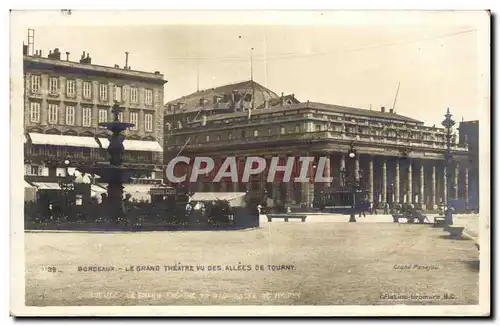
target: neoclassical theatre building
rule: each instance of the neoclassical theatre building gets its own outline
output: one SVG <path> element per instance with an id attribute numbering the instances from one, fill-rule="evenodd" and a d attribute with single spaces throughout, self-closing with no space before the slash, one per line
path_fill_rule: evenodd
<path id="1" fill-rule="evenodd" d="M 97 124 L 113 120 L 111 108 L 116 103 L 123 109 L 118 118 L 122 121 L 134 123 L 135 127 L 129 132 L 124 144 L 125 148 L 124 160 L 127 167 L 144 168 L 146 175 L 136 176 L 140 178 L 155 178 L 155 171 L 161 182 L 163 158 L 163 87 L 166 82 L 160 72 L 145 72 L 132 70 L 128 65 L 111 67 L 96 65 L 88 53 L 84 53 L 74 61 L 68 52 L 62 54 L 57 48 L 49 51 L 48 56 L 43 56 L 41 49 L 30 53 L 24 45 L 24 133 L 25 141 L 24 148 L 25 179 L 39 189 L 57 189 L 60 178 L 65 177 L 67 169 L 91 165 L 97 162 L 107 162 L 108 132 Z M 103 149 L 98 145 L 99 138 Z"/>
<path id="2" fill-rule="evenodd" d="M 454 189 L 450 197 L 468 202 L 469 172 L 471 168 L 467 145 L 454 139 L 453 146 L 452 187 L 447 188 L 444 158 L 446 150 L 445 129 L 434 126 L 425 126 L 424 123 L 383 108 L 372 110 L 297 100 L 294 95 L 279 95 L 252 80 L 197 92 L 167 103 L 165 110 L 164 165 L 178 155 L 191 157 L 200 156 L 210 156 L 217 162 L 214 172 L 194 184 L 185 182 L 193 191 L 224 192 L 266 189 L 269 197 L 295 204 L 311 205 L 316 190 L 341 187 L 343 170 L 349 163 L 346 156 L 352 143 L 358 154 L 352 166 L 369 193 L 369 200 L 376 203 L 417 203 L 429 209 L 447 199 L 447 189 Z M 313 156 L 317 160 L 309 167 L 310 175 L 315 175 L 318 157 L 327 157 L 329 161 L 324 170 L 324 176 L 333 178 L 331 183 L 308 183 L 280 182 L 280 173 L 274 183 L 266 182 L 267 172 L 253 177 L 246 183 L 223 180 L 219 183 L 210 182 L 216 173 L 218 165 L 228 156 L 236 156 L 238 160 L 238 172 L 241 176 L 246 156 L 266 157 L 268 167 L 272 156 L 279 156 L 284 166 L 287 157 Z M 176 164 L 175 176 L 191 171 L 193 159 L 190 165 Z M 292 177 L 298 176 L 301 168 L 296 165 Z"/>

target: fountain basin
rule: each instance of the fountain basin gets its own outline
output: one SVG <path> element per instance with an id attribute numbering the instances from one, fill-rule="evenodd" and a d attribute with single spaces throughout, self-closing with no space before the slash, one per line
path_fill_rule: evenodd
<path id="1" fill-rule="evenodd" d="M 115 121 L 111 122 L 102 122 L 98 124 L 100 127 L 104 127 L 108 130 L 115 134 L 115 133 L 119 133 L 127 129 L 135 126 L 135 124 L 123 122 Z"/>

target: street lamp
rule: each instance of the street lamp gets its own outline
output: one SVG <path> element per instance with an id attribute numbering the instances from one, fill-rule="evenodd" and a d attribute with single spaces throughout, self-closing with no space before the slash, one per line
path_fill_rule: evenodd
<path id="1" fill-rule="evenodd" d="M 356 192 L 358 185 L 357 179 L 355 173 L 352 174 L 351 187 L 352 201 L 349 222 L 356 222 L 355 213 L 354 211 L 356 206 Z M 356 150 L 353 143 L 351 141 L 350 147 L 348 151 L 348 156 L 349 160 L 351 160 L 355 161 L 357 157 Z"/>
<path id="2" fill-rule="evenodd" d="M 447 192 L 446 205 L 445 220 L 445 224 L 449 225 L 453 225 L 453 220 L 452 209 L 450 201 L 451 192 L 454 188 L 451 171 L 452 163 L 452 143 L 451 145 L 453 135 L 452 134 L 452 129 L 456 122 L 452 120 L 449 108 L 448 108 L 446 113 L 445 118 L 442 122 L 442 126 L 446 128 L 446 145 L 445 162 L 446 176 L 447 184 L 446 182 Z"/>

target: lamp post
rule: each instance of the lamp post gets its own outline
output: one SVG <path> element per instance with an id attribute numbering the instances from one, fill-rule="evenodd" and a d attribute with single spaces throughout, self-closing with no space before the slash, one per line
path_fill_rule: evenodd
<path id="1" fill-rule="evenodd" d="M 355 214 L 356 200 L 356 191 L 358 187 L 358 182 L 356 174 L 357 171 L 354 172 L 356 173 L 352 173 L 352 178 L 350 181 L 350 185 L 352 196 L 352 203 L 350 215 L 349 222 L 356 222 Z M 352 142 L 348 151 L 348 157 L 349 161 L 355 161 L 357 157 L 356 148 L 355 150 L 354 145 Z"/>
<path id="2" fill-rule="evenodd" d="M 446 141 L 445 164 L 446 176 L 447 198 L 445 198 L 446 202 L 445 221 L 445 225 L 453 225 L 453 220 L 452 209 L 450 199 L 452 195 L 452 191 L 454 188 L 452 177 L 451 169 L 452 165 L 452 145 L 451 143 L 453 135 L 452 134 L 452 129 L 456 122 L 452 120 L 449 107 L 447 108 L 447 112 L 444 116 L 446 118 L 442 121 L 442 125 L 446 130 Z"/>
<path id="3" fill-rule="evenodd" d="M 65 216 L 69 218 L 70 217 L 71 209 L 71 205 L 70 194 L 74 189 L 73 177 L 69 175 L 69 166 L 70 162 L 68 158 L 63 161 L 65 168 L 65 176 L 59 180 L 59 185 L 62 191 L 64 200 L 64 210 Z"/>

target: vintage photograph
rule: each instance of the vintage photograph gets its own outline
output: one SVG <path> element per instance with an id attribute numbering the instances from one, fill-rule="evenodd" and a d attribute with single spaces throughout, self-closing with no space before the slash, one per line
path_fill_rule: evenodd
<path id="1" fill-rule="evenodd" d="M 55 11 L 11 11 L 11 277 L 11 314 L 16 315 L 247 315 L 452 315 L 485 316 L 490 314 L 490 14 L 486 11 L 409 11 L 171 12 L 53 10 Z"/>

